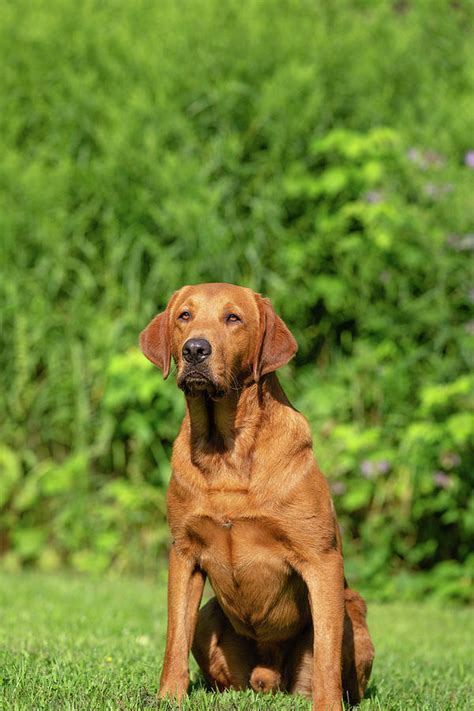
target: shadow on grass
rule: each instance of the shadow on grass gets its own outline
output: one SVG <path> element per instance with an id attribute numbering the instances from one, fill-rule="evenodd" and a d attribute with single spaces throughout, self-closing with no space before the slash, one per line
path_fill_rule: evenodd
<path id="1" fill-rule="evenodd" d="M 154 711 L 285 711 L 289 708 L 293 711 L 308 711 L 310 707 L 309 702 L 301 696 L 293 696 L 286 694 L 257 694 L 251 690 L 239 691 L 227 690 L 223 692 L 219 692 L 208 687 L 203 679 L 197 679 L 190 684 L 187 696 L 179 704 L 172 700 L 159 699 L 144 688 L 140 695 L 140 709 Z"/>
<path id="2" fill-rule="evenodd" d="M 284 693 L 273 695 L 269 694 L 261 695 L 249 690 L 239 692 L 235 691 L 220 692 L 210 686 L 202 676 L 197 676 L 190 683 L 187 696 L 180 705 L 172 700 L 157 699 L 156 694 L 142 688 L 140 695 L 140 708 L 152 711 L 258 711 L 282 711 L 289 709 L 305 711 L 311 707 L 308 700 L 300 696 L 294 696 Z M 378 694 L 376 683 L 370 683 L 363 700 L 374 700 Z M 358 705 L 350 706 L 346 703 L 344 707 L 346 711 L 358 709 Z"/>
<path id="3" fill-rule="evenodd" d="M 376 684 L 372 682 L 373 683 L 369 683 L 369 685 L 366 690 L 364 697 L 364 700 L 371 700 L 377 697 L 378 695 L 378 689 Z"/>
<path id="4" fill-rule="evenodd" d="M 158 699 L 155 693 L 142 688 L 140 695 L 140 708 L 144 710 L 157 711 L 258 711 L 284 711 L 290 709 L 297 711 L 305 711 L 310 708 L 309 701 L 299 695 L 295 696 L 283 693 L 274 695 L 270 694 L 261 695 L 249 690 L 239 692 L 230 690 L 222 693 L 209 685 L 203 676 L 197 675 L 190 683 L 187 697 L 179 704 L 172 700 Z M 374 700 L 378 695 L 377 685 L 373 682 L 368 685 L 364 698 L 367 701 Z M 356 710 L 360 705 L 351 706 L 346 703 L 344 707 L 345 711 Z"/>

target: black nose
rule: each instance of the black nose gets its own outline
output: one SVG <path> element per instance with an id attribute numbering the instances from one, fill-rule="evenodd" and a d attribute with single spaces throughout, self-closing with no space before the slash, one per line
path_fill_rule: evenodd
<path id="1" fill-rule="evenodd" d="M 191 364 L 196 364 L 202 362 L 211 354 L 212 350 L 211 344 L 206 339 L 190 339 L 185 342 L 182 350 L 183 356 L 186 361 Z"/>

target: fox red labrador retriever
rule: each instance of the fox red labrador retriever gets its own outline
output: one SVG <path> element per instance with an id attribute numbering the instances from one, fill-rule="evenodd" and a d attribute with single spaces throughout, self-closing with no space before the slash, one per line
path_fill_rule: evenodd
<path id="1" fill-rule="evenodd" d="M 293 357 L 298 345 L 283 321 L 275 314 L 270 301 L 246 288 L 220 283 L 183 287 L 172 296 L 165 311 L 153 319 L 139 337 L 143 353 L 168 376 L 172 357 L 177 367 L 177 383 L 186 395 L 186 412 L 172 455 L 172 475 L 167 498 L 169 523 L 173 538 L 169 563 L 167 642 L 159 695 L 180 699 L 188 688 L 188 657 L 191 649 L 206 679 L 213 687 L 299 693 L 312 697 L 317 711 L 340 709 L 343 697 L 356 704 L 363 696 L 371 670 L 374 653 L 365 618 L 367 609 L 361 597 L 347 586 L 344 576 L 340 535 L 328 486 L 313 457 L 310 429 L 304 417 L 290 405 L 274 372 Z M 206 575 L 216 595 L 199 611 Z"/>

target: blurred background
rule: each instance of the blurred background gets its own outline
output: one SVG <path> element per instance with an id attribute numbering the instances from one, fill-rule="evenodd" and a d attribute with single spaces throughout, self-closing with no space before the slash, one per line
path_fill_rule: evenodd
<path id="1" fill-rule="evenodd" d="M 378 599 L 427 597 L 468 602 L 474 574 L 473 411 L 472 338 L 473 334 L 474 166 L 473 6 L 469 0 L 337 0 L 153 1 L 149 0 L 24 1 L 3 2 L 0 9 L 0 149 L 1 319 L 0 568 L 72 569 L 90 573 L 154 574 L 164 564 L 168 542 L 164 497 L 169 474 L 169 453 L 185 407 L 181 393 L 143 358 L 137 347 L 138 333 L 180 285 L 205 281 L 230 281 L 269 295 L 299 342 L 299 354 L 282 373 L 283 384 L 295 406 L 309 417 L 317 459 L 330 481 L 343 532 L 347 571 L 352 584 Z"/>

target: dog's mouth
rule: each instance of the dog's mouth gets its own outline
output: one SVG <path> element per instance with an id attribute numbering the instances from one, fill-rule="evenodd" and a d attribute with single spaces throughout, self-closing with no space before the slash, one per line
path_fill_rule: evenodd
<path id="1" fill-rule="evenodd" d="M 195 396 L 204 392 L 208 393 L 212 398 L 221 397 L 224 393 L 212 376 L 208 370 L 203 368 L 189 367 L 184 370 L 178 377 L 177 384 L 183 390 L 186 395 Z"/>

